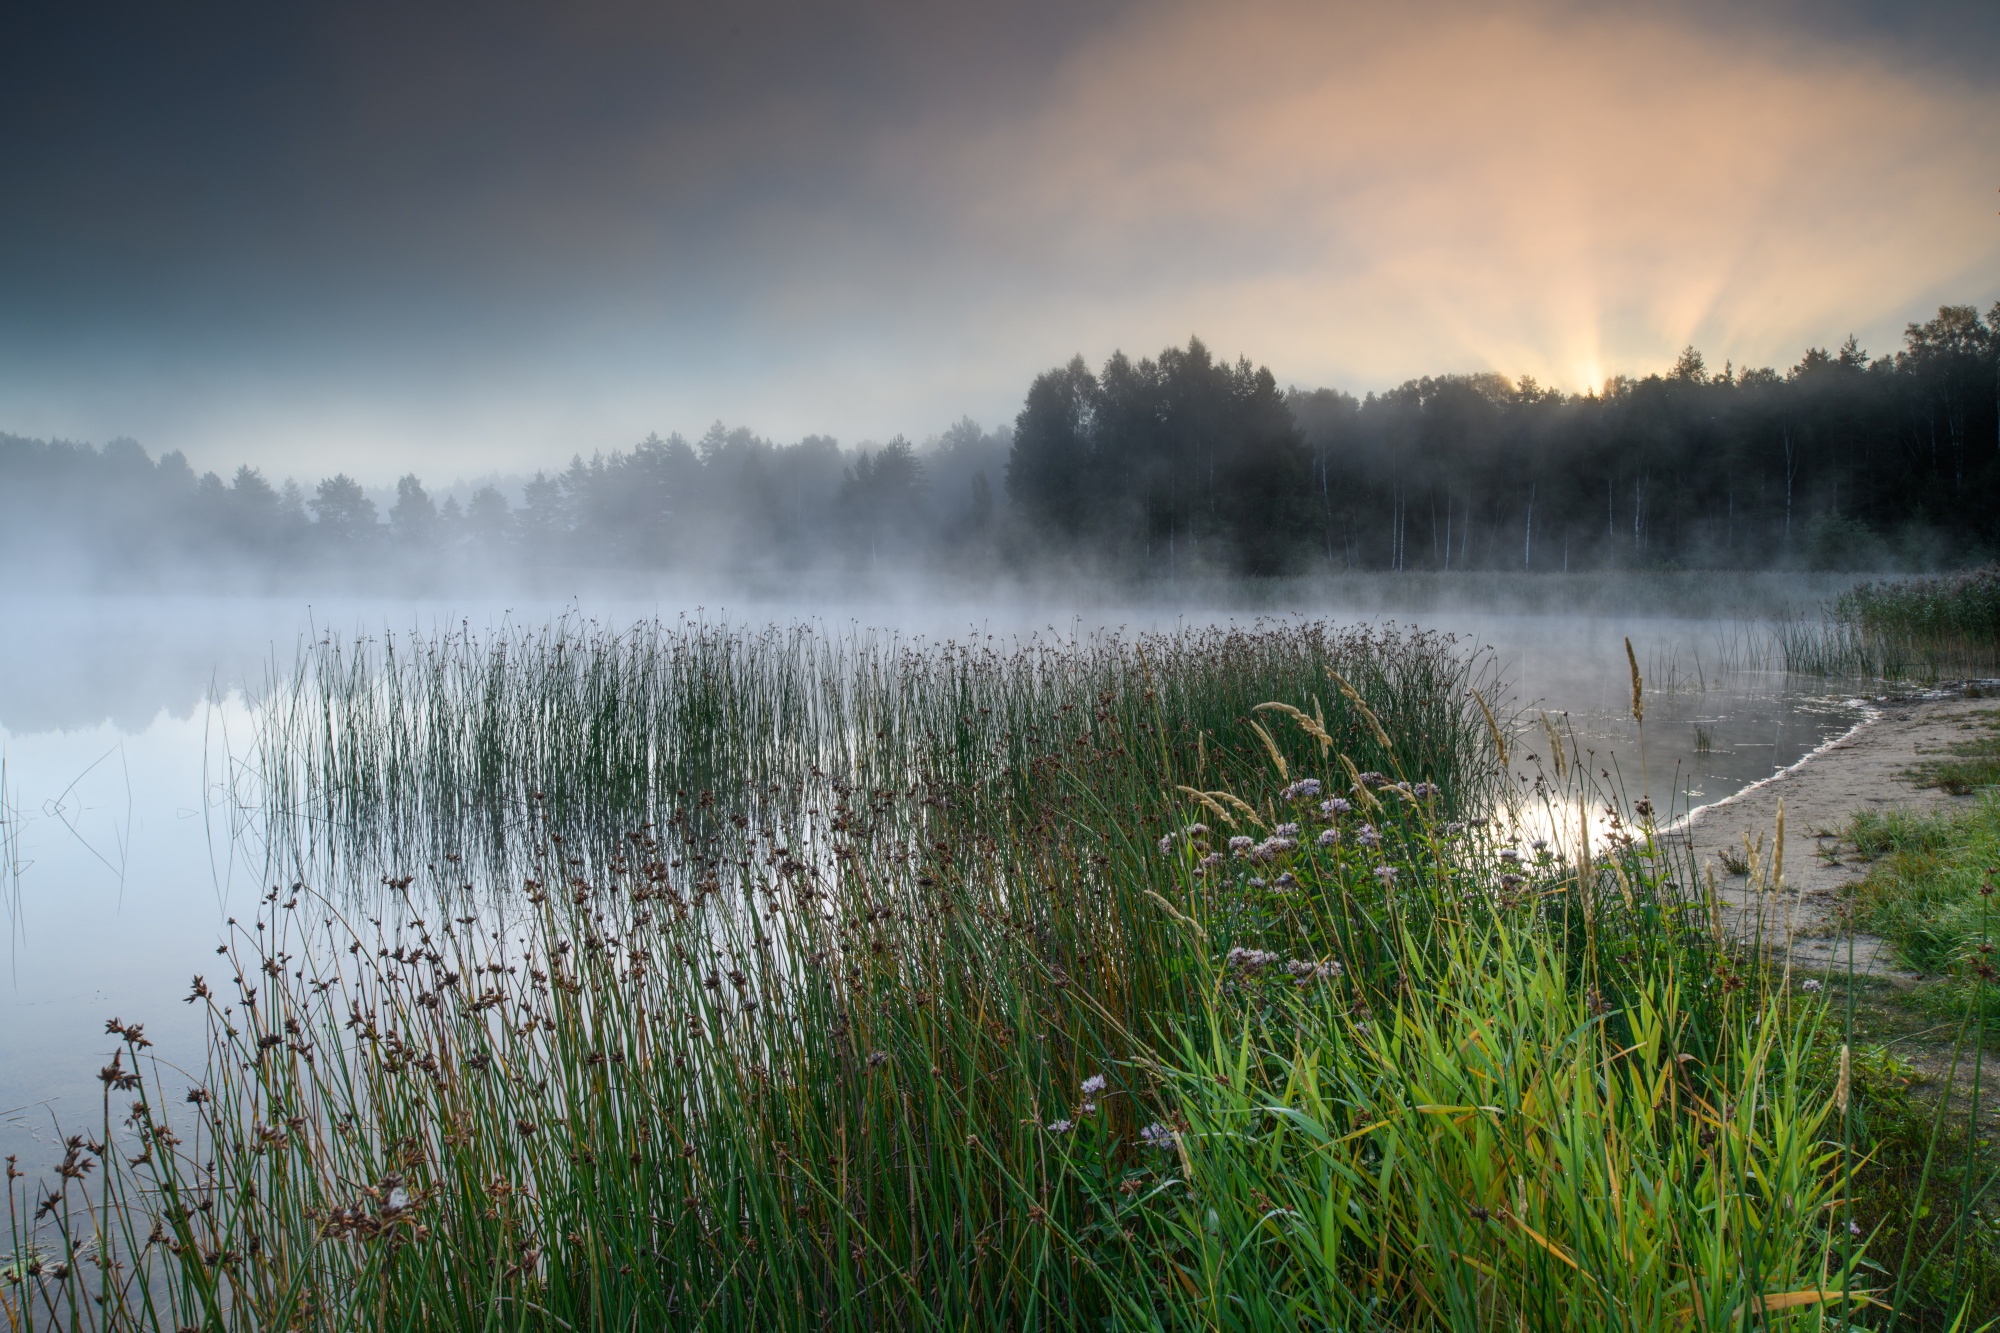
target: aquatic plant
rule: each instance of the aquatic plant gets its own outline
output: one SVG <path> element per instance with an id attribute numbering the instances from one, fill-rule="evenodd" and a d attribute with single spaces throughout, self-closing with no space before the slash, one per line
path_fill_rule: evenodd
<path id="1" fill-rule="evenodd" d="M 1779 621 L 1776 634 L 1786 670 L 1801 674 L 1932 681 L 1953 676 L 1973 676 L 2000 671 L 2000 567 L 1990 566 L 1963 573 L 1928 578 L 1862 583 L 1840 594 L 1816 618 L 1800 617 Z"/>
<path id="2" fill-rule="evenodd" d="M 275 885 L 188 992 L 207 1018 L 208 1056 L 191 1076 L 158 1059 L 141 1026 L 114 1020 L 102 1127 L 11 1213 L 20 1265 L 2 1299 L 17 1322 L 109 1327 L 1251 1327 L 1303 1318 L 1380 1327 L 1724 1327 L 1852 1311 L 1864 1242 L 1833 1223 L 1851 1156 L 1834 1134 L 1846 1111 L 1815 1052 L 1826 1016 L 1730 950 L 1715 905 L 1642 801 L 1596 846 L 1569 836 L 1601 794 L 1568 737 L 1501 826 L 1503 728 L 1472 689 L 1471 663 L 1441 640 L 1290 627 L 998 653 L 816 644 L 695 627 L 681 637 L 567 636 L 366 659 L 322 645 L 266 741 L 276 845 L 299 867 L 311 842 L 341 847 L 318 884 Z M 423 821 L 454 819 L 497 850 L 474 863 Z M 686 654 L 660 676 L 635 641 Z"/>

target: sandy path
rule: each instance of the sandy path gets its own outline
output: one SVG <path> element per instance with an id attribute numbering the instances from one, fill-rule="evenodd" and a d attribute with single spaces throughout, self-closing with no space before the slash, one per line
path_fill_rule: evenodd
<path id="1" fill-rule="evenodd" d="M 1920 755 L 1964 738 L 1972 713 L 1993 707 L 1992 701 L 1950 697 L 1875 704 L 1873 716 L 1798 764 L 1734 796 L 1695 811 L 1683 831 L 1703 865 L 1714 865 L 1730 926 L 1747 937 L 1756 933 L 1761 912 L 1768 938 L 1784 939 L 1789 911 L 1795 966 L 1847 966 L 1847 942 L 1833 916 L 1845 887 L 1865 876 L 1866 866 L 1844 855 L 1831 864 L 1819 852 L 1839 853 L 1840 839 L 1816 834 L 1841 834 L 1857 810 L 1899 805 L 1925 809 L 1970 804 L 1972 799 L 1913 787 L 1901 775 Z M 1750 889 L 1745 879 L 1726 872 L 1716 853 L 1726 846 L 1740 854 L 1746 830 L 1753 843 L 1762 835 L 1764 861 L 1771 859 L 1778 802 L 1785 807 L 1784 892 L 1763 894 Z M 1877 936 L 1855 936 L 1854 968 L 1897 982 L 1914 982 L 1918 976 L 1898 966 L 1890 949 Z"/>

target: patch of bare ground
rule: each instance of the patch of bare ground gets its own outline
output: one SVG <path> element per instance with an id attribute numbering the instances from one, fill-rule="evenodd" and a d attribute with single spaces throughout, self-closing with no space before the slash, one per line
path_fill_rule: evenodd
<path id="1" fill-rule="evenodd" d="M 1725 800 L 1697 809 L 1681 829 L 1704 873 L 1713 872 L 1726 927 L 1745 941 L 1761 942 L 1782 965 L 1788 941 L 1792 968 L 1812 976 L 1848 969 L 1849 937 L 1843 907 L 1868 868 L 1844 835 L 1856 812 L 1898 806 L 1922 810 L 1969 805 L 1973 798 L 1912 785 L 1908 770 L 1960 739 L 1991 702 L 1954 694 L 1877 702 L 1852 730 L 1788 769 Z M 1852 937 L 1854 972 L 1898 986 L 1916 985 L 1923 977 L 1902 966 L 1881 938 L 1860 932 Z M 1779 803 L 1784 811 L 1784 843 L 1778 840 Z"/>
<path id="2" fill-rule="evenodd" d="M 1679 831 L 1719 893 L 1724 926 L 1776 968 L 1790 967 L 1795 986 L 1818 981 L 1844 1005 L 1851 988 L 1857 1046 L 1880 1047 L 1896 1058 L 1916 1087 L 1932 1096 L 1950 1086 L 1952 1109 L 1960 1115 L 1970 1108 L 1975 1035 L 1958 1045 L 1960 1024 L 1912 1001 L 1925 976 L 1905 965 L 1881 937 L 1848 928 L 1850 900 L 1871 865 L 1846 836 L 1855 813 L 1897 807 L 1926 811 L 1970 806 L 1976 798 L 1914 784 L 1912 770 L 1963 740 L 1994 709 L 1989 690 L 1876 701 L 1855 728 L 1801 762 L 1729 799 L 1698 809 Z M 2000 1047 L 1989 1042 L 1982 1079 L 1982 1117 L 1999 1129 Z M 1782 857 L 1778 834 L 1780 801 L 1784 812 Z"/>

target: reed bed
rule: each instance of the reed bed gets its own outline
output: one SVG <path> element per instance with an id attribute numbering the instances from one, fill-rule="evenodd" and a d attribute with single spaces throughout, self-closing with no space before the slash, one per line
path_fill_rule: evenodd
<path id="1" fill-rule="evenodd" d="M 1032 769 L 1113 732 L 1125 738 L 1118 787 L 1128 802 L 1165 775 L 1213 763 L 1224 776 L 1262 754 L 1251 710 L 1269 698 L 1301 698 L 1364 769 L 1402 765 L 1434 774 L 1453 800 L 1487 801 L 1494 786 L 1476 743 L 1483 731 L 1469 689 L 1493 693 L 1494 666 L 1445 636 L 1320 624 L 934 644 L 858 629 L 830 632 L 814 626 L 753 629 L 683 620 L 614 631 L 571 616 L 542 628 L 418 638 L 322 638 L 267 688 L 250 776 L 271 837 L 313 859 L 336 847 L 364 862 L 506 852 L 529 813 L 571 836 L 617 834 L 706 791 L 712 808 L 780 824 L 825 801 L 834 782 L 884 790 L 942 784 L 976 792 L 981 804 L 1016 808 L 1037 798 Z M 1394 737 L 1376 735 L 1330 680 L 1337 671 L 1380 713 L 1400 719 Z"/>
<path id="2" fill-rule="evenodd" d="M 2000 567 L 1991 566 L 1965 573 L 1921 579 L 1864 583 L 1836 596 L 1818 619 L 1799 618 L 1780 621 L 1775 630 L 1786 669 L 1799 674 L 1925 681 L 2000 673 Z"/>
<path id="3" fill-rule="evenodd" d="M 1508 740 L 1469 658 L 1444 639 L 1299 626 L 988 649 L 684 625 L 613 635 L 566 626 L 492 643 L 316 647 L 272 712 L 263 755 L 278 846 L 340 845 L 321 882 L 274 886 L 188 995 L 208 1015 L 207 1061 L 191 1078 L 159 1060 L 140 1026 L 115 1021 L 102 1127 L 75 1141 L 57 1181 L 8 1194 L 19 1262 L 1 1297 L 12 1327 L 201 1328 L 1705 1328 L 1867 1319 L 1864 1233 L 1842 1211 L 1849 1090 L 1828 1072 L 1829 1016 L 1729 950 L 1715 904 L 1642 801 L 1606 846 L 1501 833 Z M 1553 735 L 1531 792 L 1549 829 L 1576 828 L 1597 792 L 1574 742 Z M 436 823 L 469 826 L 497 878 L 466 894 L 469 858 Z"/>

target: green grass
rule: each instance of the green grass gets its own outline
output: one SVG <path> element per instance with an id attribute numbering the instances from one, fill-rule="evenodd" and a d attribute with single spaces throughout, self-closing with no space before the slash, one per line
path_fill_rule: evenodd
<path id="1" fill-rule="evenodd" d="M 1978 1318 L 2000 1311 L 2000 1191 L 1996 1191 L 2000 1155 L 1972 1113 L 1978 1105 L 1991 1106 L 1991 1069 L 1955 1040 L 1960 1029 L 1892 996 L 1868 996 L 1857 1012 L 1867 1015 L 1868 1040 L 1856 1039 L 1850 1064 L 1856 1111 L 1851 1129 L 1856 1148 L 1867 1155 L 1867 1167 L 1855 1174 L 1853 1212 L 1876 1236 L 1870 1252 L 1883 1258 L 1885 1269 L 1907 1251 L 1911 1255 L 1903 1285 L 1913 1324 L 1944 1328 L 1960 1304 Z M 1920 1068 L 1905 1057 L 1922 1053 L 1929 1068 Z M 1837 1050 L 1826 1050 L 1828 1063 L 1837 1059 Z"/>
<path id="2" fill-rule="evenodd" d="M 2000 669 L 2000 567 L 1991 566 L 1963 573 L 1930 578 L 1864 583 L 1839 595 L 1815 618 L 1780 620 L 1775 634 L 1786 671 L 1810 675 L 1932 680 L 1954 676 L 1989 674 Z"/>
<path id="3" fill-rule="evenodd" d="M 53 1181 L 8 1186 L 15 1253 L 40 1255 L 0 1289 L 11 1326 L 228 1329 L 921 1328 L 1736 1328 L 1882 1322 L 1856 1291 L 1918 1318 L 1899 1260 L 1851 1229 L 1855 1102 L 1840 1095 L 1838 1015 L 1735 953 L 1683 852 L 1642 818 L 1597 847 L 1517 845 L 1502 819 L 1561 831 L 1603 799 L 1570 740 L 1527 803 L 1509 792 L 1472 659 L 1447 640 L 1289 625 L 1248 632 L 1064 641 L 1010 651 L 680 626 L 313 649 L 273 700 L 259 754 L 260 806 L 285 874 L 190 990 L 209 1023 L 206 1057 L 182 1074 L 121 1023 L 101 1121 Z"/>
<path id="4" fill-rule="evenodd" d="M 1887 938 L 1904 962 L 1924 976 L 1914 992 L 1877 1006 L 1873 1027 L 1906 1028 L 1903 1050 L 1928 1054 L 1928 1072 L 1898 1060 L 1879 1045 L 1861 1048 L 1868 1057 L 1859 1068 L 1865 1111 L 1859 1133 L 1870 1151 L 1871 1169 L 1857 1178 L 1857 1196 L 1910 1256 L 1902 1285 L 1935 1311 L 1948 1307 L 1948 1293 L 1961 1293 L 1975 1311 L 2000 1311 L 2000 1162 L 1980 1115 L 1992 1100 L 1982 1046 L 2000 1031 L 2000 998 L 1993 963 L 1995 866 L 2000 866 L 2000 793 L 1989 788 L 1972 807 L 1921 813 L 1902 808 L 1858 814 L 1848 833 L 1858 852 L 1874 861 L 1852 900 L 1856 925 Z"/>
<path id="5" fill-rule="evenodd" d="M 1876 859 L 1854 894 L 1858 925 L 1884 936 L 1914 970 L 1958 984 L 1984 960 L 1981 947 L 1993 931 L 1991 894 L 1995 867 L 2000 865 L 2000 794 L 1989 790 L 1972 807 L 1923 813 L 1900 810 L 1864 813 L 1853 820 L 1850 836 L 1862 854 Z"/>
<path id="6" fill-rule="evenodd" d="M 1903 775 L 1916 786 L 1939 789 L 1955 795 L 1967 795 L 1979 789 L 2000 785 L 2000 709 L 1977 710 L 1971 716 L 1984 725 L 1984 733 L 1947 744 L 1942 755 L 1925 758 Z M 1975 723 L 1967 723 L 1967 729 L 1973 729 Z"/>

